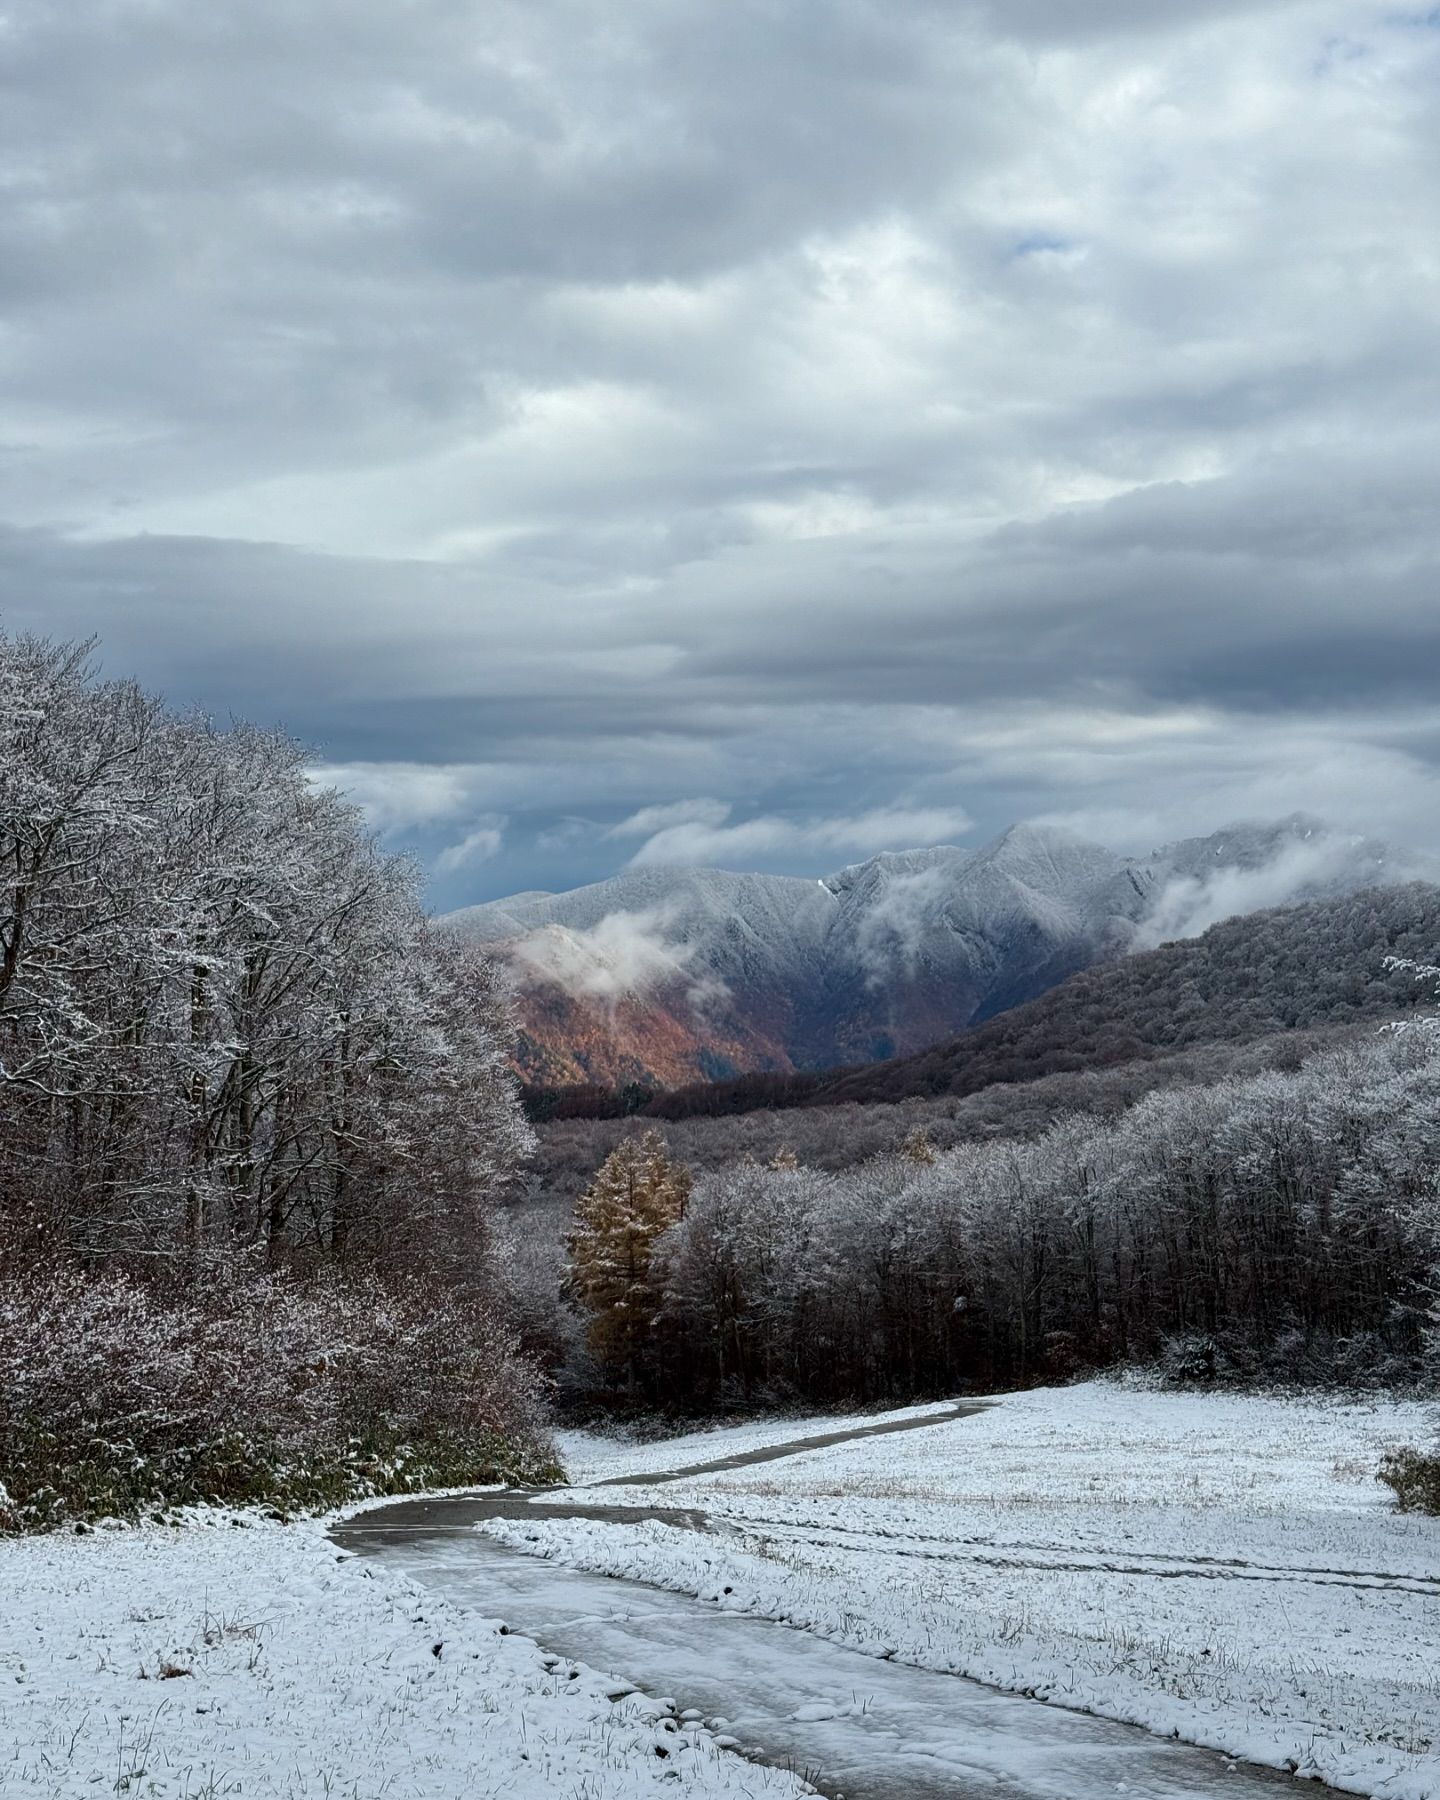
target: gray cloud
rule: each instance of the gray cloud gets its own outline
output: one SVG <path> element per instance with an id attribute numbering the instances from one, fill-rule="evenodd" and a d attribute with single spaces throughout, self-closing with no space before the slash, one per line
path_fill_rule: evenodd
<path id="1" fill-rule="evenodd" d="M 651 814 L 672 815 L 653 832 L 630 859 L 633 866 L 695 865 L 731 867 L 752 862 L 820 855 L 830 858 L 849 853 L 872 855 L 883 850 L 951 840 L 969 833 L 974 821 L 962 809 L 897 805 L 850 815 L 798 819 L 766 814 L 737 821 L 729 816 L 733 809 L 726 804 L 721 811 L 675 819 L 673 807 L 644 809 Z"/>
<path id="2" fill-rule="evenodd" d="M 1440 668 L 1440 356 L 1433 238 L 1440 206 L 1440 33 L 1427 18 L 1346 0 L 1217 0 L 1195 6 L 844 0 L 826 19 L 754 3 L 416 0 L 414 4 L 127 0 L 71 9 L 0 0 L 0 146 L 10 178 L 1 212 L 0 612 L 11 626 L 102 636 L 105 662 L 210 708 L 280 720 L 309 740 L 385 831 L 431 860 L 440 904 L 599 875 L 631 855 L 698 854 L 820 871 L 836 858 L 824 821 L 1049 815 L 1127 841 L 1210 827 L 1265 802 L 1331 813 L 1342 826 L 1434 839 Z"/>

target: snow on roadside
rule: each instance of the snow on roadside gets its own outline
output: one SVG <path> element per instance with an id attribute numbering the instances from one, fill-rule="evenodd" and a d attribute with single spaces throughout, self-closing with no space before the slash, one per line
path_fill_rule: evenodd
<path id="1" fill-rule="evenodd" d="M 165 1800 L 315 1800 L 399 1800 L 642 1800 L 645 1795 L 751 1796 L 782 1800 L 812 1791 L 787 1773 L 754 1767 L 721 1749 L 707 1733 L 582 1665 L 546 1658 L 531 1642 L 335 1548 L 315 1522 L 289 1526 L 212 1514 L 185 1526 L 0 1542 L 0 1792 L 9 1800 L 69 1800 L 111 1793 Z"/>
<path id="2" fill-rule="evenodd" d="M 923 1404 L 882 1413 L 872 1411 L 848 1415 L 825 1414 L 799 1417 L 772 1417 L 738 1426 L 717 1426 L 681 1435 L 642 1442 L 624 1441 L 581 1430 L 559 1431 L 553 1437 L 565 1470 L 577 1486 L 707 1462 L 806 1438 L 851 1430 L 864 1430 L 878 1423 L 949 1413 L 951 1402 Z"/>
<path id="3" fill-rule="evenodd" d="M 632 1576 L 805 1628 L 858 1648 L 1025 1692 L 1393 1800 L 1440 1799 L 1440 1521 L 1394 1515 L 1372 1473 L 1385 1444 L 1426 1435 L 1430 1410 L 1413 1404 L 1160 1394 L 1102 1382 L 1008 1397 L 987 1413 L 930 1430 L 864 1440 L 666 1486 L 666 1503 L 702 1508 L 722 1531 L 706 1537 L 668 1527 L 504 1521 L 487 1529 L 513 1545 L 594 1571 Z M 676 1444 L 647 1446 L 649 1469 L 718 1457 L 753 1445 L 708 1433 L 699 1456 Z M 632 1446 L 625 1465 L 637 1473 L 647 1464 Z M 632 1496 L 653 1506 L 653 1487 Z M 597 1449 L 587 1467 L 608 1466 Z"/>

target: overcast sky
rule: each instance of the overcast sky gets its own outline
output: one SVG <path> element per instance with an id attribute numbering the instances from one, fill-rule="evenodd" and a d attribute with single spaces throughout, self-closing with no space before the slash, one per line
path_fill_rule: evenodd
<path id="1" fill-rule="evenodd" d="M 1019 816 L 1052 818 L 1126 848 L 1296 807 L 1432 848 L 1440 830 L 1440 10 L 1297 0 L 407 0 L 0 0 L 0 612 L 7 627 L 101 637 L 107 671 L 137 674 L 178 702 L 285 724 L 433 871 L 437 906 L 594 878 L 639 858 L 821 873 L 889 846 L 981 839 Z"/>

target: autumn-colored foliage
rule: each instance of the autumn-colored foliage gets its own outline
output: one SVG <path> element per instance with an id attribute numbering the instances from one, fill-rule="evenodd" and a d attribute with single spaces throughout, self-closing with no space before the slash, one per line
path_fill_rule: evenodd
<path id="1" fill-rule="evenodd" d="M 570 1242 L 572 1294 L 587 1315 L 587 1342 L 608 1377 L 622 1379 L 633 1393 L 639 1383 L 645 1357 L 653 1337 L 661 1298 L 654 1253 L 660 1237 L 682 1219 L 692 1186 L 689 1170 L 671 1160 L 663 1138 L 654 1130 L 622 1142 L 606 1159 L 577 1204 Z"/>

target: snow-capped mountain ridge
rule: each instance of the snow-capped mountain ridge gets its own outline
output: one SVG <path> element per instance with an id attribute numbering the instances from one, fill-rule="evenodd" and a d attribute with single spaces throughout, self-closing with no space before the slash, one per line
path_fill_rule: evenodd
<path id="1" fill-rule="evenodd" d="M 497 947 L 515 972 L 522 1023 L 520 1066 L 531 1079 L 680 1082 L 751 1069 L 821 1067 L 917 1050 L 1044 991 L 1081 967 L 1172 937 L 1191 935 L 1224 916 L 1396 879 L 1418 872 L 1414 862 L 1367 841 L 1338 837 L 1313 820 L 1297 817 L 1174 842 L 1143 858 L 1128 857 L 1049 825 L 1019 824 L 981 847 L 937 846 L 877 855 L 822 879 L 687 867 L 646 867 L 565 893 L 529 892 L 447 915 L 450 926 Z"/>

